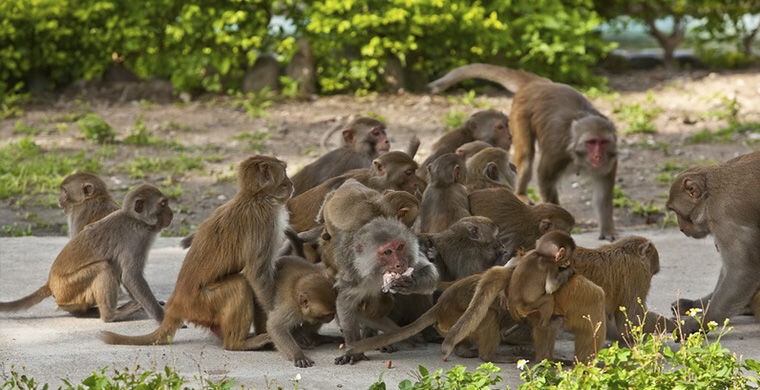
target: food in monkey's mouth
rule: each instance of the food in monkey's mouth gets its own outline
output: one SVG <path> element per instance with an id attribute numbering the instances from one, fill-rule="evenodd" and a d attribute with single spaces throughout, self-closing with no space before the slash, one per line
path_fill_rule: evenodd
<path id="1" fill-rule="evenodd" d="M 382 292 L 386 293 L 389 292 L 394 293 L 390 286 L 393 281 L 403 276 L 411 276 L 414 269 L 413 267 L 408 267 L 403 273 L 393 272 L 387 272 L 383 274 L 383 281 Z"/>

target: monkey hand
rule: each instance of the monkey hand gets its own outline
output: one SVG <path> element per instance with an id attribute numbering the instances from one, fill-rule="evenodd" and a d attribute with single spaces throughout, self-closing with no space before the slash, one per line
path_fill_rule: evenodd
<path id="1" fill-rule="evenodd" d="M 401 275 L 402 276 L 392 281 L 389 286 L 390 291 L 395 293 L 408 294 L 412 292 L 408 291 L 415 286 L 415 280 L 410 276 Z"/>
<path id="2" fill-rule="evenodd" d="M 306 368 L 311 367 L 314 365 L 314 361 L 311 359 L 305 356 L 300 356 L 302 357 L 296 357 L 294 360 L 294 365 L 297 367 L 302 368 Z"/>
<path id="3" fill-rule="evenodd" d="M 671 304 L 671 309 L 674 315 L 678 316 L 687 314 L 688 311 L 692 309 L 697 309 L 704 310 L 707 305 L 700 299 L 692 300 L 681 298 Z"/>
<path id="4" fill-rule="evenodd" d="M 398 292 L 398 288 L 408 288 L 413 285 L 413 281 L 411 275 L 414 269 L 413 267 L 408 267 L 404 273 L 391 272 L 387 272 L 383 274 L 383 281 L 382 292 L 385 293 L 391 292 L 392 293 Z M 407 280 L 400 280 L 402 279 L 409 279 Z"/>
<path id="5" fill-rule="evenodd" d="M 336 358 L 334 362 L 337 365 L 341 365 L 350 364 L 352 365 L 362 360 L 369 360 L 363 353 L 357 353 L 359 354 L 353 353 L 348 352 L 343 355 Z"/>

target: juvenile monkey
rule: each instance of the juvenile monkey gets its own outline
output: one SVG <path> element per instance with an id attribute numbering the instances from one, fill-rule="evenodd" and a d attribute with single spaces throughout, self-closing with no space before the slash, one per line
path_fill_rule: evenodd
<path id="1" fill-rule="evenodd" d="M 427 166 L 429 182 L 422 195 L 421 206 L 421 211 L 418 222 L 417 231 L 421 233 L 435 233 L 445 230 L 452 224 L 462 218 L 470 215 L 466 187 L 462 184 L 466 181 L 464 163 L 460 156 L 453 153 L 447 153 L 441 155 Z"/>
<path id="2" fill-rule="evenodd" d="M 484 141 L 476 140 L 464 144 L 458 147 L 454 152 L 461 157 L 466 163 L 469 158 L 480 151 L 486 148 L 491 147 L 491 145 Z"/>
<path id="3" fill-rule="evenodd" d="M 386 126 L 379 120 L 367 117 L 359 117 L 352 120 L 341 129 L 343 145 L 325 154 L 313 162 L 304 167 L 292 177 L 294 188 L 294 196 L 298 195 L 309 189 L 318 185 L 326 180 L 340 175 L 350 170 L 369 167 L 373 159 L 390 150 L 390 144 L 386 132 Z"/>
<path id="4" fill-rule="evenodd" d="M 571 258 L 576 246 L 574 240 L 564 232 L 558 231 L 553 231 L 543 235 L 537 240 L 535 249 L 516 260 L 515 267 L 508 288 L 508 301 L 509 311 L 515 319 L 523 319 L 531 316 L 533 312 L 538 312 L 538 319 L 530 318 L 531 322 L 543 327 L 547 327 L 554 311 L 554 300 L 552 294 L 572 276 L 573 272 L 569 267 Z"/>
<path id="5" fill-rule="evenodd" d="M 617 167 L 616 130 L 613 122 L 595 109 L 589 100 L 572 87 L 526 72 L 485 64 L 471 64 L 456 68 L 440 79 L 428 84 L 434 92 L 443 90 L 460 81 L 471 78 L 478 78 L 496 82 L 515 94 L 512 104 L 509 123 L 514 143 L 514 160 L 518 169 L 517 195 L 527 201 L 527 188 L 532 176 L 536 142 L 541 153 L 537 169 L 539 191 L 543 201 L 558 204 L 557 183 L 562 173 L 568 170 L 584 173 L 591 177 L 593 185 L 593 207 L 598 219 L 600 228 L 600 239 L 615 240 L 612 197 Z"/>
<path id="6" fill-rule="evenodd" d="M 301 341 L 306 343 L 305 347 L 311 347 L 329 342 L 339 342 L 340 338 L 324 336 L 317 333 L 321 326 L 332 321 L 335 314 L 335 302 L 336 296 L 332 279 L 320 265 L 313 264 L 302 258 L 292 256 L 280 257 L 276 262 L 275 281 L 277 286 L 274 299 L 274 310 L 268 314 L 267 325 L 268 332 L 255 336 L 253 343 L 267 344 L 272 341 L 275 346 L 289 361 L 293 361 L 295 366 L 303 368 L 314 366 L 314 361 L 306 356 L 293 335 L 294 332 L 301 336 Z"/>
<path id="7" fill-rule="evenodd" d="M 489 147 L 481 150 L 470 157 L 466 163 L 466 186 L 469 193 L 478 189 L 503 187 L 513 191 L 516 179 L 516 173 L 511 165 L 509 161 L 509 152 L 501 148 L 495 147 Z"/>
<path id="8" fill-rule="evenodd" d="M 285 163 L 275 158 L 266 156 L 253 156 L 240 163 L 237 176 L 238 192 L 233 198 L 215 210 L 211 216 L 200 225 L 178 275 L 175 289 L 167 303 L 165 316 L 160 326 L 154 332 L 141 336 L 125 336 L 109 332 L 101 332 L 101 338 L 109 344 L 144 345 L 170 343 L 176 331 L 186 321 L 208 328 L 222 339 L 226 350 L 246 350 L 255 346 L 249 332 L 252 322 L 257 333 L 266 332 L 266 315 L 254 316 L 254 304 L 270 313 L 274 308 L 274 299 L 276 290 L 274 257 L 279 246 L 284 240 L 284 230 L 287 225 L 287 215 L 284 205 L 292 192 L 292 184 L 287 176 Z"/>
<path id="9" fill-rule="evenodd" d="M 148 252 L 157 234 L 171 223 L 173 216 L 166 197 L 155 186 L 144 184 L 133 189 L 126 195 L 122 208 L 95 222 L 88 225 L 67 243 L 56 258 L 51 267 L 47 283 L 30 295 L 12 302 L 0 302 L 0 311 L 16 311 L 26 309 L 53 295 L 60 309 L 75 314 L 81 314 L 96 306 L 103 322 L 123 321 L 142 308 L 154 319 L 160 322 L 163 318 L 164 312 L 151 291 L 143 275 Z M 120 308 L 116 307 L 120 283 L 124 286 L 134 301 Z"/>
<path id="10" fill-rule="evenodd" d="M 120 208 L 108 192 L 106 183 L 96 175 L 88 173 L 81 172 L 67 176 L 60 185 L 61 193 L 59 200 L 59 205 L 67 216 L 67 221 L 69 237 L 72 238 L 87 225 L 100 219 Z"/>

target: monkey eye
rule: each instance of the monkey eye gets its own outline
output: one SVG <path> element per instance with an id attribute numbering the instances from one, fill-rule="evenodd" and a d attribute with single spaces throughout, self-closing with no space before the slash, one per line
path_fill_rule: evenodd
<path id="1" fill-rule="evenodd" d="M 389 256 L 394 252 L 390 249 L 385 249 L 383 253 L 385 256 Z"/>
<path id="2" fill-rule="evenodd" d="M 406 171 L 405 170 L 405 174 L 408 176 L 411 176 L 414 172 L 414 170 L 410 169 Z"/>
<path id="3" fill-rule="evenodd" d="M 166 207 L 167 205 L 167 200 L 163 199 L 165 200 L 163 200 L 158 204 L 162 207 Z"/>

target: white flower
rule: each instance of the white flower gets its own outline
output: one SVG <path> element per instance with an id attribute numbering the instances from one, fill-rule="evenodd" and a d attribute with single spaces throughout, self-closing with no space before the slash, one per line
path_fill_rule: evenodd
<path id="1" fill-rule="evenodd" d="M 293 379 L 293 381 L 296 381 L 297 382 L 301 380 L 301 376 L 300 373 L 297 373 Z"/>
<path id="2" fill-rule="evenodd" d="M 686 313 L 689 317 L 693 317 L 702 312 L 702 309 L 700 308 L 690 308 Z"/>
<path id="3" fill-rule="evenodd" d="M 523 359 L 519 359 L 516 364 L 517 368 L 522 371 L 526 369 L 529 362 L 529 360 Z"/>

